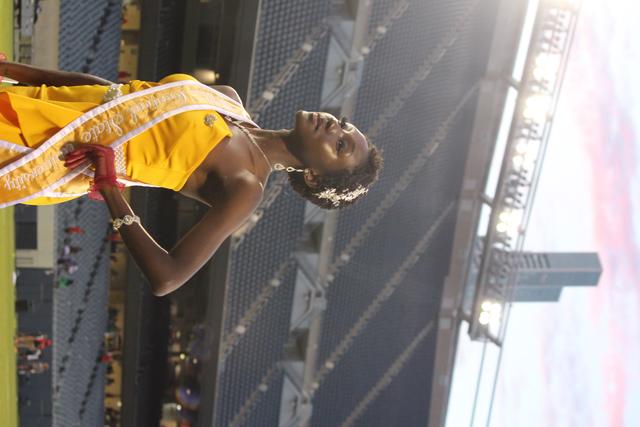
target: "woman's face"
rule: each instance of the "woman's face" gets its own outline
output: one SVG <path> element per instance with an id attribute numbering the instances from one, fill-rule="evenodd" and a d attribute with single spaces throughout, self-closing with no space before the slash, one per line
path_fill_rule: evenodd
<path id="1" fill-rule="evenodd" d="M 300 159 L 302 163 L 320 175 L 329 174 L 355 169 L 363 163 L 368 156 L 369 147 L 366 138 L 356 127 L 349 123 L 342 122 L 332 115 L 324 112 L 317 112 L 297 111 L 295 118 L 295 127 L 293 131 L 294 138 L 289 147 L 293 154 Z"/>

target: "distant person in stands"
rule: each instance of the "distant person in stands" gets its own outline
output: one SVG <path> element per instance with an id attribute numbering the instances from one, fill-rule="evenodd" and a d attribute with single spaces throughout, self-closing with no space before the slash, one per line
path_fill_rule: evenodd
<path id="1" fill-rule="evenodd" d="M 49 364 L 46 362 L 32 362 L 28 363 L 22 363 L 17 366 L 18 375 L 29 375 L 40 374 L 45 372 L 49 370 Z"/>
<path id="2" fill-rule="evenodd" d="M 150 283 L 155 295 L 165 295 L 180 287 L 209 260 L 224 240 L 249 219 L 262 200 L 269 176 L 275 171 L 286 173 L 293 189 L 306 199 L 325 209 L 345 208 L 363 197 L 377 177 L 382 164 L 381 154 L 352 123 L 325 112 L 297 111 L 292 129 L 266 130 L 254 123 L 235 90 L 228 86 L 205 86 L 189 75 L 175 74 L 156 82 L 133 80 L 123 86 L 92 75 L 49 70 L 5 61 L 0 63 L 0 74 L 30 86 L 0 87 L 0 208 L 18 203 L 39 205 L 64 202 L 85 195 L 106 200 L 116 229 Z M 134 185 L 168 188 L 211 207 L 201 220 L 169 251 L 159 246 L 143 227 L 120 191 L 121 187 Z"/>
<path id="3" fill-rule="evenodd" d="M 23 335 L 19 335 L 15 340 L 15 346 L 20 349 L 21 348 L 36 352 L 37 348 L 41 351 L 52 345 L 53 341 L 44 334 L 32 335 L 34 334 L 27 334 Z"/>
<path id="4" fill-rule="evenodd" d="M 111 363 L 114 361 L 119 361 L 120 359 L 120 353 L 118 352 L 110 352 L 110 351 L 102 354 L 99 358 L 100 362 L 107 364 Z"/>
<path id="5" fill-rule="evenodd" d="M 29 350 L 20 353 L 20 359 L 26 360 L 27 362 L 31 362 L 39 360 L 41 355 L 42 355 L 42 350 L 38 349 L 33 350 L 35 351 Z"/>

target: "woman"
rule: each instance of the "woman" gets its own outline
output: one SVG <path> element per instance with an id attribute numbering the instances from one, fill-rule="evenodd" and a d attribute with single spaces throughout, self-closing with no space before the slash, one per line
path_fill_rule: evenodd
<path id="1" fill-rule="evenodd" d="M 165 295 L 180 287 L 210 259 L 222 242 L 246 220 L 261 202 L 269 175 L 275 170 L 285 171 L 293 188 L 303 197 L 324 208 L 332 209 L 345 207 L 364 195 L 377 176 L 383 160 L 377 150 L 356 127 L 329 114 L 300 111 L 295 114 L 295 127 L 290 130 L 263 130 L 252 122 L 236 92 L 229 86 L 208 87 L 183 74 L 171 75 L 157 83 L 134 80 L 123 86 L 90 75 L 47 70 L 6 61 L 0 64 L 0 74 L 34 87 L 0 87 L 0 207 L 17 203 L 38 204 L 57 203 L 85 195 L 90 184 L 93 193 L 99 193 L 107 204 L 114 222 L 130 252 L 149 281 L 155 295 Z M 212 207 L 169 253 L 158 245 L 144 229 L 119 190 L 123 185 L 144 185 L 171 189 Z"/>

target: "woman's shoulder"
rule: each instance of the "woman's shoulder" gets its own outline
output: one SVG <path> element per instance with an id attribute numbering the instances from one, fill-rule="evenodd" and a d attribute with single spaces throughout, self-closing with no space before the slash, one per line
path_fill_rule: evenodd
<path id="1" fill-rule="evenodd" d="M 221 185 L 215 185 L 215 191 L 205 191 L 208 195 L 207 199 L 211 206 L 220 206 L 220 203 L 230 203 L 238 205 L 243 205 L 248 209 L 253 209 L 259 204 L 262 198 L 264 189 L 261 181 L 253 174 L 245 170 L 223 178 L 219 181 Z"/>
<path id="2" fill-rule="evenodd" d="M 262 194 L 263 190 L 263 185 L 259 178 L 252 173 L 246 170 L 240 172 L 233 177 L 233 187 L 248 194 L 250 193 L 258 196 Z"/>

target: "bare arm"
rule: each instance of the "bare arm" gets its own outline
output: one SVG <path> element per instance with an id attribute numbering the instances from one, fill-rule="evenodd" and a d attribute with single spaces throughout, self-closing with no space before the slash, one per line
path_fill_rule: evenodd
<path id="1" fill-rule="evenodd" d="M 258 204 L 262 195 L 259 183 L 253 176 L 243 176 L 228 184 L 215 201 L 212 207 L 203 217 L 175 246 L 170 252 L 165 251 L 139 224 L 123 225 L 119 230 L 122 238 L 136 262 L 149 281 L 154 295 L 163 296 L 179 288 L 201 268 L 212 256 L 226 238 L 246 220 Z M 101 192 L 109 208 L 112 218 L 121 217 L 127 214 L 133 215 L 131 208 L 117 189 L 110 187 Z"/>
<path id="2" fill-rule="evenodd" d="M 31 86 L 38 86 L 44 84 L 48 86 L 66 86 L 89 85 L 111 85 L 113 82 L 90 74 L 52 70 L 34 66 L 6 61 L 0 62 L 0 74 Z"/>

